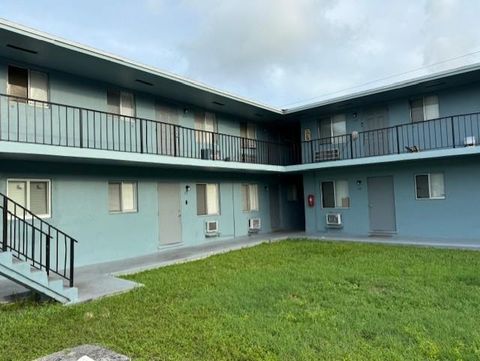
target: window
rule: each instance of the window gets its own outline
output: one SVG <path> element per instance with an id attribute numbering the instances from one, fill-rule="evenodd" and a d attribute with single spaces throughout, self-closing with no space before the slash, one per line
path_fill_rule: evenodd
<path id="1" fill-rule="evenodd" d="M 16 202 L 29 210 L 34 214 L 40 217 L 51 217 L 51 185 L 49 180 L 38 180 L 16 179 L 7 181 L 7 195 Z M 14 212 L 14 207 L 12 207 L 11 212 Z M 17 210 L 17 214 L 22 212 Z"/>
<path id="2" fill-rule="evenodd" d="M 327 139 L 330 138 L 345 135 L 346 133 L 346 118 L 345 114 L 339 114 L 328 118 L 324 118 L 319 121 L 319 138 L 324 139 L 327 143 L 331 143 L 333 139 Z M 335 142 L 344 142 L 343 136 L 335 139 Z"/>
<path id="3" fill-rule="evenodd" d="M 298 189 L 296 184 L 292 184 L 288 186 L 287 193 L 287 201 L 298 201 Z"/>
<path id="4" fill-rule="evenodd" d="M 219 184 L 196 184 L 197 204 L 197 215 L 215 215 L 219 214 Z"/>
<path id="5" fill-rule="evenodd" d="M 322 208 L 350 208 L 350 201 L 348 187 L 348 182 L 345 180 L 338 180 L 336 181 L 327 181 L 321 183 L 322 199 Z"/>
<path id="6" fill-rule="evenodd" d="M 410 101 L 411 117 L 412 122 L 419 122 L 432 119 L 435 119 L 439 117 L 439 110 L 438 97 L 434 95 L 432 96 L 427 96 L 419 98 L 413 99 Z"/>
<path id="7" fill-rule="evenodd" d="M 13 66 L 8 66 L 8 84 L 7 91 L 9 95 L 41 101 L 48 101 L 48 75 L 45 73 L 17 67 Z"/>
<path id="8" fill-rule="evenodd" d="M 243 184 L 242 187 L 243 209 L 243 211 L 249 212 L 254 211 L 258 211 L 259 209 L 258 192 L 258 185 L 256 184 Z"/>
<path id="9" fill-rule="evenodd" d="M 444 177 L 443 173 L 433 173 L 429 174 L 415 175 L 416 195 L 416 199 L 444 199 L 445 197 Z"/>
<path id="10" fill-rule="evenodd" d="M 123 91 L 111 90 L 107 90 L 107 98 L 108 112 L 124 116 L 135 117 L 135 108 L 134 95 L 131 93 Z"/>
<path id="11" fill-rule="evenodd" d="M 311 141 L 311 129 L 307 128 L 305 129 L 304 130 L 304 141 Z"/>
<path id="12" fill-rule="evenodd" d="M 178 113 L 177 109 L 171 106 L 156 103 L 156 113 L 155 111 L 156 116 L 155 119 L 158 121 L 171 124 L 177 124 L 178 122 Z"/>
<path id="13" fill-rule="evenodd" d="M 241 147 L 244 148 L 248 148 L 252 149 L 256 148 L 256 141 L 255 141 L 257 137 L 256 130 L 256 125 L 252 123 L 243 122 L 241 123 L 240 124 L 240 136 L 242 139 Z"/>
<path id="14" fill-rule="evenodd" d="M 196 138 L 197 143 L 207 144 L 211 144 L 212 138 L 212 133 L 216 133 L 218 130 L 218 126 L 216 118 L 214 113 L 206 112 L 195 112 L 195 129 L 200 131 L 195 132 Z M 213 136 L 215 143 L 217 138 Z"/>
<path id="15" fill-rule="evenodd" d="M 137 212 L 137 183 L 128 181 L 114 181 L 108 183 L 109 209 L 110 213 L 120 213 Z"/>

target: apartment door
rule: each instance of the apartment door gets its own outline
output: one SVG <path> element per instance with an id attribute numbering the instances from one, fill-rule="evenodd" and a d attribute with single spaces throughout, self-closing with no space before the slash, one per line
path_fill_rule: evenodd
<path id="1" fill-rule="evenodd" d="M 273 232 L 281 228 L 280 199 L 280 188 L 278 184 L 271 184 L 269 187 L 269 201 L 271 228 Z"/>
<path id="2" fill-rule="evenodd" d="M 179 142 L 178 115 L 178 110 L 172 107 L 156 104 L 156 119 L 159 123 L 152 123 L 152 126 L 156 127 L 157 139 L 156 149 L 153 149 L 154 152 L 163 155 L 175 156 L 180 155 Z"/>
<path id="3" fill-rule="evenodd" d="M 392 141 L 392 135 L 388 129 L 384 129 L 388 126 L 388 108 L 375 108 L 367 111 L 365 115 L 365 129 L 367 132 L 363 134 L 363 143 L 365 156 L 372 156 L 389 154 L 389 148 Z"/>
<path id="4" fill-rule="evenodd" d="M 380 176 L 367 178 L 369 215 L 370 221 L 370 234 L 388 235 L 396 232 L 396 225 L 395 206 L 393 176 Z"/>
<path id="5" fill-rule="evenodd" d="M 171 244 L 182 242 L 181 208 L 180 185 L 179 183 L 159 183 L 158 186 L 159 208 L 159 242 L 161 246 Z"/>

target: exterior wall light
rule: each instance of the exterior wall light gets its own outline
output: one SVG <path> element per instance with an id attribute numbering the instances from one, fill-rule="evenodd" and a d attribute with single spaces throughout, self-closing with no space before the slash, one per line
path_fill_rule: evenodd
<path id="1" fill-rule="evenodd" d="M 185 191 L 188 192 L 191 190 L 191 186 L 190 185 L 186 185 L 185 187 Z"/>

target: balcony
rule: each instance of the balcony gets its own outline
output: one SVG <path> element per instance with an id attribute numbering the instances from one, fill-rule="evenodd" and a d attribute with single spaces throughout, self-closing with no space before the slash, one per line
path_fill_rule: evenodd
<path id="1" fill-rule="evenodd" d="M 0 94 L 0 141 L 74 148 L 78 150 L 84 149 L 163 156 L 181 158 L 266 165 L 282 166 L 300 163 L 300 157 L 297 144 L 266 141 L 213 132 L 198 130 L 181 126 L 142 118 L 126 116 L 90 109 Z"/>
<path id="2" fill-rule="evenodd" d="M 470 113 L 429 120 L 421 122 L 403 124 L 391 127 L 359 132 L 327 138 L 301 142 L 302 158 L 302 164 L 306 164 L 366 158 L 373 157 L 414 153 L 421 155 L 428 151 L 472 147 L 480 145 L 480 113 Z"/>

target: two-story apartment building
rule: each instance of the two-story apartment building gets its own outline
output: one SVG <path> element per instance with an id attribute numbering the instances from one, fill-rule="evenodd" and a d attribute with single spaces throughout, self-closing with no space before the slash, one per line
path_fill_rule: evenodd
<path id="1" fill-rule="evenodd" d="M 314 235 L 390 236 L 442 240 L 480 239 L 475 206 L 480 200 L 480 193 L 477 188 L 480 97 L 480 66 L 465 67 L 294 109 L 277 109 L 232 95 L 189 80 L 11 23 L 2 21 L 0 27 L 0 181 L 2 220 L 2 251 L 35 267 L 72 281 L 74 267 L 151 254 L 163 250 L 282 230 L 303 230 Z M 18 281 L 18 273 L 10 273 L 10 258 L 3 266 L 0 256 L 0 274 Z"/>

